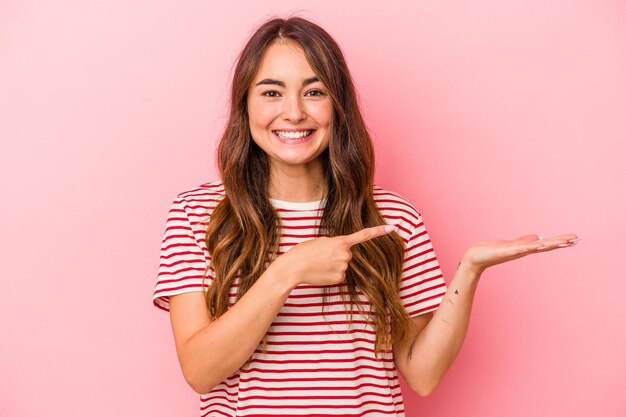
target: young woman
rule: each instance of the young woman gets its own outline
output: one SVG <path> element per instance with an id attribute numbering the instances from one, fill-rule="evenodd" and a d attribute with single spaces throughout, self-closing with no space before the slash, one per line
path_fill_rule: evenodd
<path id="1" fill-rule="evenodd" d="M 464 255 L 448 289 L 444 280 L 420 213 L 400 195 L 373 185 L 374 159 L 371 141 L 358 107 L 354 85 L 339 47 L 322 28 L 299 17 L 269 20 L 256 31 L 240 55 L 233 77 L 230 117 L 217 152 L 221 179 L 179 194 L 169 212 L 154 300 L 156 306 L 169 311 L 179 361 L 186 380 L 201 396 L 201 416 L 300 415 L 403 416 L 404 408 L 397 373 L 417 395 L 430 395 L 452 363 L 464 341 L 478 279 L 487 267 L 514 259 L 575 244 L 578 236 L 571 234 L 545 239 L 532 234 L 512 241 L 485 241 L 472 245 Z"/>

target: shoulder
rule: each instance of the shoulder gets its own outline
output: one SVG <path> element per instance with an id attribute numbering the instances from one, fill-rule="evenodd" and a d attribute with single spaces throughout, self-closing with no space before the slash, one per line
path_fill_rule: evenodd
<path id="1" fill-rule="evenodd" d="M 401 231 L 403 230 L 410 235 L 414 230 L 422 225 L 422 218 L 421 214 L 411 202 L 398 193 L 376 185 L 374 185 L 373 192 L 375 202 L 381 214 L 387 223 L 397 225 Z"/>
<path id="2" fill-rule="evenodd" d="M 398 193 L 375 185 L 373 189 L 374 199 L 380 210 L 394 211 L 399 213 L 403 213 L 412 220 L 416 221 L 421 217 L 421 213 L 416 209 L 414 205 L 401 195 Z"/>
<path id="3" fill-rule="evenodd" d="M 201 218 L 205 218 L 210 215 L 219 202 L 225 195 L 224 187 L 221 180 L 215 180 L 186 190 L 179 193 L 173 203 L 172 210 L 184 211 L 188 217 L 197 219 Z"/>
<path id="4" fill-rule="evenodd" d="M 209 199 L 216 199 L 218 200 L 224 197 L 225 193 L 223 184 L 221 180 L 216 180 L 194 187 L 179 193 L 177 196 L 177 200 L 184 201 L 205 201 Z"/>

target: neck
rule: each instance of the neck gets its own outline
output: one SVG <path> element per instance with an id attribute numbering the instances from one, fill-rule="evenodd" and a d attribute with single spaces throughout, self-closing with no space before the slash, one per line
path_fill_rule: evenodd
<path id="1" fill-rule="evenodd" d="M 274 164 L 270 165 L 269 197 L 274 199 L 295 202 L 305 202 L 322 200 L 326 192 L 326 185 L 321 162 L 317 159 L 308 164 L 294 166 L 284 165 L 278 166 Z"/>

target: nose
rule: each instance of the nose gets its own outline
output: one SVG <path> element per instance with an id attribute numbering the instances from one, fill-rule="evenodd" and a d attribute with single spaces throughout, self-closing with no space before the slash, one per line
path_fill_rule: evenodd
<path id="1" fill-rule="evenodd" d="M 283 118 L 293 123 L 300 122 L 306 118 L 306 113 L 302 102 L 300 96 L 285 96 L 283 110 Z"/>

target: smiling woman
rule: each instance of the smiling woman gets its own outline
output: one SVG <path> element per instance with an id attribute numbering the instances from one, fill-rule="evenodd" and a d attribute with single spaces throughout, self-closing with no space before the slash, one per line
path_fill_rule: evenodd
<path id="1" fill-rule="evenodd" d="M 421 395 L 430 395 L 454 360 L 465 338 L 475 290 L 482 272 L 491 265 L 576 244 L 576 234 L 544 239 L 532 234 L 510 241 L 482 241 L 468 248 L 448 289 L 420 213 L 399 194 L 373 185 L 374 159 L 372 143 L 357 104 L 355 88 L 340 48 L 325 30 L 305 19 L 296 17 L 271 20 L 260 26 L 243 49 L 233 75 L 230 116 L 217 152 L 221 178 L 181 193 L 172 205 L 162 246 L 161 261 L 153 304 L 169 312 L 178 356 L 185 379 L 201 396 L 201 416 L 333 415 L 370 416 L 405 414 L 398 374 L 402 375 L 412 390 Z"/>

